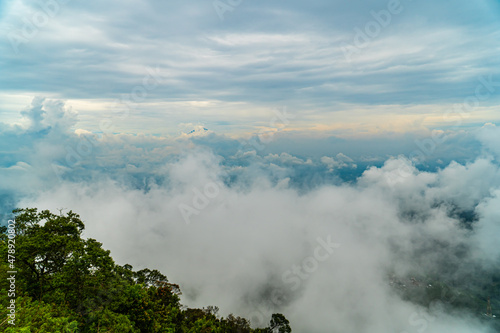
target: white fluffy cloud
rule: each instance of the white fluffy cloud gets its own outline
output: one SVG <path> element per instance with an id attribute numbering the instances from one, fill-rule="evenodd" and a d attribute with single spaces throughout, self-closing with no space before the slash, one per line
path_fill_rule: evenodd
<path id="1" fill-rule="evenodd" d="M 403 157 L 389 159 L 381 166 L 370 166 L 352 181 L 343 183 L 338 177 L 340 172 L 354 172 L 362 159 L 332 152 L 332 143 L 348 151 L 348 143 L 330 138 L 314 141 L 315 149 L 303 149 L 311 154 L 293 155 L 294 141 L 279 153 L 242 149 L 238 141 L 213 133 L 173 138 L 126 134 L 96 134 L 72 127 L 75 115 L 60 102 L 38 98 L 23 113 L 26 118 L 22 126 L 2 126 L 2 155 L 0 191 L 3 212 L 14 207 L 37 207 L 41 209 L 70 209 L 80 214 L 87 225 L 86 235 L 102 242 L 120 264 L 130 263 L 137 268 L 147 267 L 160 269 L 174 282 L 181 284 L 184 303 L 194 306 L 219 305 L 223 314 L 230 312 L 251 318 L 255 325 L 263 324 L 273 312 L 282 312 L 290 319 L 295 331 L 417 332 L 425 328 L 429 332 L 487 332 L 487 328 L 470 314 L 453 312 L 438 306 L 449 298 L 438 295 L 429 310 L 403 299 L 397 292 L 398 283 L 413 284 L 409 277 L 416 277 L 421 285 L 429 277 L 447 282 L 466 281 L 479 288 L 488 285 L 487 277 L 496 272 L 500 255 L 496 242 L 499 226 L 500 172 L 495 147 L 498 137 L 496 127 L 488 125 L 477 135 L 483 144 L 484 155 L 470 155 L 467 163 L 452 162 L 435 171 L 419 169 Z M 372 148 L 371 154 L 381 159 L 385 155 Z M 276 140 L 279 149 L 281 140 L 294 138 L 290 134 Z M 451 147 L 462 147 L 450 139 Z M 426 294 L 426 286 L 415 289 Z"/>
<path id="2" fill-rule="evenodd" d="M 87 225 L 86 235 L 97 239 L 110 249 L 119 263 L 129 263 L 136 267 L 158 268 L 169 276 L 170 280 L 181 283 L 186 304 L 200 306 L 218 303 L 223 313 L 233 312 L 252 318 L 254 324 L 261 324 L 274 311 L 286 313 L 296 331 L 411 332 L 426 328 L 427 332 L 487 332 L 487 328 L 466 314 L 454 315 L 435 308 L 428 310 L 400 299 L 390 285 L 390 273 L 402 276 L 435 274 L 440 269 L 443 279 L 470 274 L 475 259 L 496 264 L 500 254 L 495 247 L 494 234 L 499 234 L 498 181 L 482 182 L 477 190 L 471 192 L 468 186 L 475 179 L 496 178 L 498 167 L 490 160 L 481 159 L 465 167 L 453 164 L 438 173 L 426 173 L 413 169 L 396 183 L 387 182 L 398 160 L 388 161 L 384 167 L 368 169 L 355 185 L 326 185 L 303 195 L 287 187 L 273 186 L 264 176 L 256 178 L 249 188 L 223 182 L 226 173 L 219 157 L 203 151 L 186 155 L 176 162 L 169 162 L 163 170 L 170 180 L 169 186 L 153 186 L 147 191 L 127 188 L 111 180 L 79 183 L 65 183 L 32 199 L 23 200 L 22 205 L 51 209 L 68 208 L 81 214 Z M 478 204 L 478 232 L 472 232 L 450 213 L 450 204 L 465 210 L 474 208 Z M 184 219 L 180 209 L 181 205 L 190 206 L 189 224 Z M 466 254 L 458 255 L 457 250 L 466 246 Z"/>

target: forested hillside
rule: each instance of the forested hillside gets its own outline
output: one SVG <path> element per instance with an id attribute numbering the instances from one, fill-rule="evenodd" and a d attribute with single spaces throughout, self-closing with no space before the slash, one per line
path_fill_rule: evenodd
<path id="1" fill-rule="evenodd" d="M 15 224 L 0 228 L 0 303 L 0 332 L 183 332 L 238 332 L 291 332 L 288 320 L 281 314 L 273 314 L 268 327 L 252 329 L 247 319 L 230 315 L 224 318 L 217 315 L 218 309 L 215 305 L 200 309 L 183 307 L 180 301 L 181 292 L 179 285 L 169 282 L 166 276 L 157 270 L 143 269 L 135 272 L 131 265 L 117 265 L 108 251 L 96 239 L 85 239 L 81 237 L 85 227 L 79 216 L 71 211 L 66 214 L 60 214 L 34 209 L 15 210 Z M 15 316 L 8 316 L 11 299 L 15 299 Z M 11 284 L 15 286 L 15 296 L 11 288 Z"/>

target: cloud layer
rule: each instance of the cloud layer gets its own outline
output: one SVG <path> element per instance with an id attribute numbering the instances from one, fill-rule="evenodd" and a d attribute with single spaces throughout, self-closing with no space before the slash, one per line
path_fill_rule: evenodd
<path id="1" fill-rule="evenodd" d="M 264 108 L 288 106 L 301 116 L 293 126 L 313 128 L 320 123 L 350 124 L 352 114 L 366 122 L 387 125 L 388 120 L 401 129 L 401 119 L 410 123 L 417 116 L 431 117 L 437 110 L 454 105 L 473 93 L 479 77 L 498 76 L 497 35 L 500 9 L 496 0 L 456 1 L 452 7 L 446 0 L 428 3 L 422 1 L 317 1 L 313 4 L 296 1 L 280 2 L 242 1 L 230 6 L 222 0 L 162 3 L 157 1 L 109 1 L 105 4 L 90 1 L 84 6 L 75 1 L 51 0 L 30 1 L 14 0 L 3 3 L 3 16 L 0 26 L 0 63 L 5 72 L 0 80 L 1 100 L 18 106 L 29 96 L 38 94 L 67 100 L 85 116 L 82 128 L 96 130 L 100 119 L 113 116 L 115 101 L 133 93 L 152 69 L 157 69 L 163 79 L 137 103 L 130 117 L 119 124 L 121 131 L 160 133 L 171 133 L 179 122 L 201 123 L 220 132 L 233 133 L 248 130 L 248 122 L 257 127 L 266 121 Z M 493 95 L 480 103 L 484 109 L 480 119 L 499 120 L 493 108 L 498 101 L 498 86 Z M 221 1 L 229 8 L 221 20 L 214 6 Z M 2 105 L 1 110 L 13 121 L 12 109 Z M 156 119 L 166 120 L 160 127 Z"/>
<path id="2" fill-rule="evenodd" d="M 110 180 L 86 183 L 66 183 L 33 199 L 23 200 L 22 205 L 53 209 L 70 208 L 80 213 L 87 223 L 87 234 L 105 243 L 119 262 L 141 267 L 154 267 L 166 272 L 172 281 L 181 281 L 185 303 L 203 307 L 216 300 L 223 312 L 232 311 L 252 318 L 254 323 L 263 324 L 272 311 L 285 312 L 298 332 L 331 330 L 364 332 L 409 331 L 427 327 L 429 332 L 441 332 L 445 329 L 467 332 L 487 332 L 470 316 L 458 318 L 437 310 L 429 311 L 401 300 L 390 286 L 391 274 L 401 277 L 416 276 L 432 276 L 447 281 L 459 281 L 465 277 L 473 284 L 482 284 L 481 276 L 486 272 L 494 272 L 500 256 L 494 235 L 498 235 L 498 189 L 500 182 L 498 166 L 490 160 L 480 159 L 466 166 L 454 164 L 437 173 L 420 172 L 415 170 L 392 186 L 387 183 L 388 175 L 397 167 L 398 160 L 390 160 L 381 168 L 366 170 L 356 186 L 325 186 L 300 195 L 283 180 L 272 186 L 266 175 L 255 175 L 251 184 L 232 183 L 229 187 L 223 183 L 225 171 L 220 167 L 220 158 L 207 152 L 187 155 L 164 169 L 172 186 L 152 186 L 148 191 L 126 188 Z M 472 211 L 478 216 L 474 219 L 460 219 L 460 213 Z"/>
<path id="3" fill-rule="evenodd" d="M 493 125 L 485 125 L 477 135 L 482 151 L 467 155 L 469 161 L 445 163 L 441 168 L 416 167 L 405 157 L 386 158 L 384 151 L 371 151 L 382 163 L 369 165 L 356 154 L 331 153 L 332 139 L 323 139 L 323 151 L 300 155 L 254 150 L 251 146 L 200 128 L 176 138 L 114 134 L 97 135 L 81 130 L 66 130 L 75 120 L 72 110 L 57 101 L 38 98 L 23 111 L 24 127 L 3 126 L 4 147 L 2 173 L 3 212 L 13 206 L 34 206 L 43 209 L 71 209 L 81 215 L 87 226 L 86 235 L 104 243 L 119 263 L 159 269 L 182 286 L 184 303 L 193 306 L 219 305 L 223 314 L 230 312 L 251 318 L 254 325 L 264 325 L 272 312 L 284 312 L 297 332 L 351 331 L 360 332 L 444 332 L 488 332 L 487 326 L 473 313 L 452 311 L 450 307 L 459 303 L 446 293 L 435 295 L 429 309 L 404 299 L 395 286 L 412 284 L 412 276 L 421 286 L 413 292 L 426 294 L 426 281 L 440 281 L 460 290 L 487 289 L 498 274 L 499 250 L 495 240 L 499 232 L 500 173 L 496 145 L 500 131 Z M 459 140 L 446 143 L 458 148 L 467 135 L 456 133 Z M 280 136 L 279 132 L 268 148 L 293 135 Z M 360 172 L 349 182 L 343 181 L 354 169 Z M 8 149 L 7 142 L 17 142 L 17 146 Z"/>

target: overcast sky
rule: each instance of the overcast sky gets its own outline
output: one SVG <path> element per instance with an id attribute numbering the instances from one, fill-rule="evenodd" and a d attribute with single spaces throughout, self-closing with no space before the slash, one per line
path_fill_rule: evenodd
<path id="1" fill-rule="evenodd" d="M 37 1 L 3 0 L 0 6 L 0 114 L 3 121 L 11 124 L 19 121 L 19 112 L 37 96 L 64 100 L 79 115 L 75 127 L 96 132 L 102 131 L 101 121 L 127 110 L 127 116 L 115 121 L 116 131 L 130 133 L 175 134 L 180 131 L 179 124 L 202 125 L 218 133 L 241 135 L 252 133 L 269 123 L 273 109 L 286 107 L 296 116 L 286 130 L 313 131 L 333 131 L 352 135 L 412 131 L 417 126 L 433 128 L 453 125 L 442 116 L 452 105 L 474 96 L 481 77 L 494 83 L 480 91 L 481 100 L 467 100 L 471 111 L 464 124 L 478 125 L 499 120 L 496 107 L 500 90 L 499 49 L 500 3 L 493 0 L 464 1 L 386 0 L 355 1 L 321 0 L 308 2 L 293 0 L 286 1 L 234 0 L 230 2 L 205 0 L 183 1 L 95 1 L 41 0 Z"/>

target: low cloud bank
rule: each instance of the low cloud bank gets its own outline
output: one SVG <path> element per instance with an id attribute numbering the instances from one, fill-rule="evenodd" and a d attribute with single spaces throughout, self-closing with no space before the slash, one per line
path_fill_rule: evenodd
<path id="1" fill-rule="evenodd" d="M 430 310 L 403 299 L 392 285 L 414 277 L 419 285 L 430 277 L 454 285 L 484 286 L 489 283 L 486 277 L 497 273 L 500 251 L 495 242 L 499 233 L 500 197 L 500 172 L 493 158 L 481 158 L 465 166 L 454 163 L 436 173 L 421 172 L 414 168 L 396 183 L 390 183 L 387 176 L 403 162 L 396 159 L 387 161 L 383 167 L 369 169 L 359 178 L 356 185 L 328 185 L 303 193 L 289 187 L 285 179 L 273 183 L 266 174 L 253 173 L 251 184 L 230 180 L 230 170 L 221 166 L 221 158 L 203 150 L 167 164 L 162 171 L 169 180 L 168 185 L 152 185 L 148 191 L 128 188 L 110 179 L 93 182 L 67 182 L 32 199 L 22 201 L 22 205 L 53 209 L 66 208 L 79 212 L 87 223 L 87 236 L 96 238 L 111 250 L 118 262 L 161 269 L 174 281 L 181 283 L 186 304 L 196 306 L 219 305 L 223 313 L 231 312 L 251 318 L 254 324 L 263 325 L 273 311 L 286 313 L 297 332 L 351 331 L 356 332 L 488 332 L 487 327 L 471 314 L 451 312 L 445 305 L 454 303 L 442 295 L 435 299 Z"/>
<path id="2" fill-rule="evenodd" d="M 14 205 L 44 209 L 70 209 L 80 214 L 86 223 L 86 236 L 95 238 L 111 251 L 118 263 L 160 269 L 172 281 L 181 284 L 184 303 L 190 306 L 218 305 L 222 314 L 232 313 L 251 318 L 253 325 L 265 325 L 273 312 L 280 312 L 290 319 L 294 332 L 494 332 L 480 316 L 486 309 L 486 299 L 480 298 L 498 284 L 500 249 L 496 244 L 500 230 L 500 174 L 497 143 L 500 138 L 500 130 L 493 125 L 485 125 L 478 135 L 483 151 L 467 163 L 451 163 L 435 172 L 421 171 L 403 158 L 390 158 L 381 166 L 371 166 L 352 182 L 343 182 L 338 176 L 338 169 L 354 169 L 359 162 L 348 153 L 324 154 L 319 158 L 298 157 L 290 153 L 259 154 L 254 151 L 239 151 L 231 155 L 220 154 L 187 138 L 162 138 L 75 132 L 71 110 L 60 104 L 40 99 L 24 112 L 26 119 L 24 127 L 3 127 L 2 142 L 18 141 L 17 153 L 7 154 L 2 165 L 1 188 L 3 210 Z M 459 295 L 463 290 L 481 296 L 475 301 L 485 309 L 466 310 Z M 500 300 L 497 295 L 491 295 L 494 309 Z M 225 148 L 230 140 L 221 141 Z M 425 305 L 424 296 L 432 302 Z"/>

